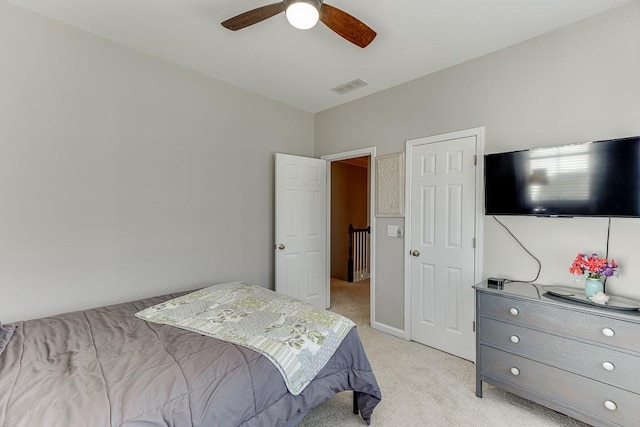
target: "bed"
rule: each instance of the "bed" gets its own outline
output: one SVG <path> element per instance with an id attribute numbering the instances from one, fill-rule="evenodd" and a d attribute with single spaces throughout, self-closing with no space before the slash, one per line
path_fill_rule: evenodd
<path id="1" fill-rule="evenodd" d="M 0 357 L 0 425 L 8 427 L 57 426 L 177 426 L 295 426 L 309 410 L 342 391 L 354 390 L 354 408 L 368 425 L 373 411 L 382 397 L 356 329 L 351 329 L 327 363 L 298 395 L 290 394 L 279 370 L 263 355 L 246 347 L 175 327 L 145 321 L 134 317 L 137 312 L 184 295 L 179 293 L 15 323 L 15 332 Z M 352 416 L 345 410 L 345 417 Z"/>

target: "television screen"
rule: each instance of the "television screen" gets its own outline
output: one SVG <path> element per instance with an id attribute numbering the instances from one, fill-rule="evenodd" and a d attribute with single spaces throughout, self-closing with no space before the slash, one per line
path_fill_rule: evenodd
<path id="1" fill-rule="evenodd" d="M 640 136 L 627 138 L 485 155 L 485 213 L 489 215 L 583 216 L 626 217 L 640 217 Z"/>

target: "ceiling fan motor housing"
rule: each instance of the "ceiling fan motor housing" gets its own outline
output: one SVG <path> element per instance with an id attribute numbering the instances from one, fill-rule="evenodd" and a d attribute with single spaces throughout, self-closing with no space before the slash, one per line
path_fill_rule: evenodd
<path id="1" fill-rule="evenodd" d="M 323 1 L 324 0 L 284 0 L 284 4 L 285 10 L 292 4 L 302 2 L 311 4 L 313 6 L 319 11 L 322 5 Z"/>

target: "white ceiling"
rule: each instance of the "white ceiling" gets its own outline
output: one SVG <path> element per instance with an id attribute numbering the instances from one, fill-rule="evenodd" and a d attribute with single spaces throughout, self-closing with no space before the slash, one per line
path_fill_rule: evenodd
<path id="1" fill-rule="evenodd" d="M 365 49 L 359 48 L 336 35 L 321 23 L 310 30 L 297 30 L 290 26 L 283 13 L 235 33 L 224 28 L 219 23 L 248 10 L 271 3 L 276 0 L 6 0 L 14 4 L 226 82 L 313 113 L 359 98 L 503 48 L 633 1 L 625 0 L 328 0 L 328 4 L 341 9 L 366 23 L 378 33 L 377 38 Z M 329 89 L 360 77 L 371 85 L 345 95 L 338 95 Z"/>

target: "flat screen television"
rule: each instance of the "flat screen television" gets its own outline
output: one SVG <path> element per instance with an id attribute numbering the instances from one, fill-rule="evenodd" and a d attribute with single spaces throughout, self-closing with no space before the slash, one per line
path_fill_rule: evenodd
<path id="1" fill-rule="evenodd" d="M 518 215 L 555 216 L 640 217 L 640 136 L 625 138 L 485 155 L 485 214 L 490 215 Z"/>

